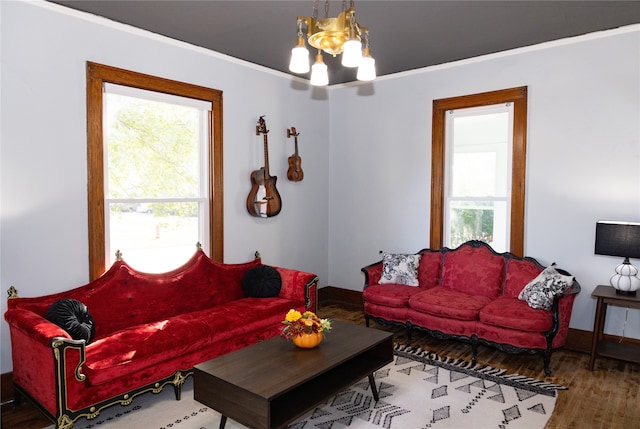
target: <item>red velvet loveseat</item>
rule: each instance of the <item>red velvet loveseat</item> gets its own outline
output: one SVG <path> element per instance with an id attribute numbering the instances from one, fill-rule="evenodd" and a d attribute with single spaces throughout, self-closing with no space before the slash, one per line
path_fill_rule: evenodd
<path id="1" fill-rule="evenodd" d="M 274 266 L 281 280 L 281 287 L 276 297 L 246 297 L 244 283 L 246 272 L 264 267 L 259 258 L 243 264 L 225 264 L 212 261 L 199 249 L 185 265 L 171 272 L 160 274 L 146 274 L 134 270 L 120 259 L 101 277 L 84 286 L 56 294 L 33 298 L 9 298 L 5 319 L 9 324 L 12 344 L 13 378 L 17 401 L 24 395 L 29 398 L 62 429 L 70 428 L 81 417 L 94 418 L 106 407 L 117 404 L 128 405 L 136 396 L 151 391 L 158 394 L 165 386 L 172 385 L 179 400 L 181 386 L 193 370 L 194 365 L 279 334 L 282 320 L 289 309 L 315 311 L 318 279 L 314 274 Z M 93 320 L 96 335 L 88 343 L 84 340 L 75 340 L 63 329 L 45 318 L 50 307 L 63 298 L 70 298 L 84 303 Z"/>
<path id="2" fill-rule="evenodd" d="M 406 327 L 409 340 L 413 329 L 424 331 L 439 339 L 456 339 L 472 344 L 472 364 L 476 362 L 478 344 L 492 346 L 509 353 L 538 353 L 543 356 L 544 370 L 547 375 L 551 374 L 549 367 L 552 352 L 565 344 L 575 296 L 580 290 L 580 285 L 570 274 L 553 266 L 545 268 L 532 257 L 519 258 L 510 253 L 497 253 L 485 242 L 469 241 L 454 249 L 445 248 L 438 250 L 424 249 L 413 255 L 398 255 L 384 254 L 383 260 L 361 268 L 365 275 L 363 296 L 366 325 L 372 319 L 379 323 Z M 400 274 L 393 274 L 396 268 Z"/>

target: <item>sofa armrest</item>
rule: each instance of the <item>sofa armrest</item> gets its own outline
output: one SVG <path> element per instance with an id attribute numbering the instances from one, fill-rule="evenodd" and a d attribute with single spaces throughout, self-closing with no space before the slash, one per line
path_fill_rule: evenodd
<path id="1" fill-rule="evenodd" d="M 13 380 L 20 389 L 38 402 L 52 416 L 60 416 L 62 408 L 66 405 L 66 389 L 75 381 L 83 384 L 84 377 L 81 373 L 81 366 L 84 362 L 85 340 L 76 341 L 70 338 L 66 331 L 37 314 L 26 309 L 9 309 L 5 314 L 5 318 L 9 324 L 11 338 L 13 365 Z M 75 349 L 75 353 L 70 352 L 69 346 Z M 72 378 L 65 376 L 70 373 Z"/>
<path id="2" fill-rule="evenodd" d="M 561 295 L 558 298 L 558 299 L 565 296 L 570 295 L 578 294 L 581 290 L 581 287 L 578 281 L 574 278 L 574 280 L 572 286 Z M 567 276 L 572 276 L 569 272 L 563 269 L 559 268 L 556 267 L 556 271 L 561 274 Z"/>
<path id="3" fill-rule="evenodd" d="M 578 294 L 581 290 L 581 287 L 577 280 L 574 280 L 572 287 L 565 291 L 562 295 L 563 296 Z"/>
<path id="4" fill-rule="evenodd" d="M 5 319 L 8 323 L 11 329 L 17 329 L 22 331 L 34 341 L 47 347 L 49 347 L 52 339 L 56 337 L 63 337 L 71 339 L 68 333 L 62 328 L 47 320 L 43 317 L 31 311 L 22 309 L 10 309 L 5 314 Z"/>
<path id="5" fill-rule="evenodd" d="M 552 321 L 553 325 L 551 330 L 546 335 L 551 347 L 556 348 L 562 347 L 566 343 L 573 306 L 576 296 L 581 291 L 581 287 L 577 280 L 574 280 L 572 287 L 562 294 L 555 297 L 554 300 L 552 310 Z"/>
<path id="6" fill-rule="evenodd" d="M 378 284 L 382 275 L 382 271 L 383 265 L 381 260 L 372 264 L 365 266 L 360 270 L 365 274 L 365 278 L 364 285 L 363 289 L 367 288 L 368 286 Z"/>
<path id="7" fill-rule="evenodd" d="M 285 298 L 297 301 L 303 302 L 306 308 L 315 312 L 317 311 L 317 291 L 319 279 L 315 274 L 281 267 L 274 267 L 280 274 L 282 281 L 282 285 L 279 296 Z"/>

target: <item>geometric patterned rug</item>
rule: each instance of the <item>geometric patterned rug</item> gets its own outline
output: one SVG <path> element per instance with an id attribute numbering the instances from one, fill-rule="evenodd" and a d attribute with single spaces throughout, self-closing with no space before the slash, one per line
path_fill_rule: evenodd
<path id="1" fill-rule="evenodd" d="M 341 393 L 313 411 L 302 420 L 289 426 L 290 429 L 351 427 L 368 428 L 544 428 L 552 413 L 556 402 L 556 392 L 564 387 L 517 375 L 506 375 L 505 371 L 484 366 L 471 367 L 468 362 L 443 358 L 419 349 L 406 349 L 402 346 L 396 346 L 395 361 L 374 374 L 379 387 L 380 401 L 376 404 L 370 394 L 368 380 L 364 380 Z"/>
<path id="2" fill-rule="evenodd" d="M 468 362 L 440 357 L 423 350 L 396 345 L 394 361 L 374 374 L 379 393 L 379 402 L 374 401 L 367 378 L 329 399 L 289 426 L 289 429 L 425 429 L 495 428 L 500 429 L 516 428 L 543 429 L 554 410 L 558 390 L 564 390 L 564 387 L 517 375 L 509 375 L 503 370 L 476 365 L 472 367 Z M 219 427 L 220 414 L 193 400 L 193 378 L 189 377 L 183 386 L 182 399 L 177 402 L 170 387 L 157 394 L 143 394 L 126 407 L 118 406 L 110 407 L 91 420 L 80 419 L 73 425 L 73 429 L 117 429 L 124 428 L 155 429 L 214 429 Z M 226 429 L 245 429 L 243 425 L 228 419 Z"/>

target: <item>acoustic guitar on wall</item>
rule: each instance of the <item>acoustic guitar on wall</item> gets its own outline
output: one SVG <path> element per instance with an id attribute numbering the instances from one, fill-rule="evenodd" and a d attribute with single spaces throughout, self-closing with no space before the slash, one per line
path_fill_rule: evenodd
<path id="1" fill-rule="evenodd" d="M 264 154 L 264 166 L 259 169 L 252 172 L 250 177 L 252 185 L 246 204 L 248 212 L 255 217 L 270 217 L 275 216 L 280 213 L 282 204 L 280 195 L 276 187 L 277 176 L 270 176 L 269 169 L 268 146 L 268 139 L 267 135 L 269 131 L 266 126 L 263 114 L 259 119 L 256 129 L 256 135 L 263 134 Z"/>
<path id="2" fill-rule="evenodd" d="M 287 176 L 288 180 L 295 182 L 302 181 L 304 177 L 304 173 L 301 166 L 302 159 L 299 155 L 298 150 L 298 142 L 297 138 L 299 135 L 295 127 L 291 127 L 291 129 L 287 129 L 287 139 L 294 135 L 295 139 L 295 153 L 288 157 L 288 161 L 289 167 L 288 166 Z"/>

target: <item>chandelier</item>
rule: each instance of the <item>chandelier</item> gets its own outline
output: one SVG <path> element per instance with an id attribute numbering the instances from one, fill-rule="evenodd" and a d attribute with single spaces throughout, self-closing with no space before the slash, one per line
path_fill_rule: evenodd
<path id="1" fill-rule="evenodd" d="M 323 51 L 335 57 L 342 53 L 341 64 L 345 67 L 358 67 L 357 79 L 361 81 L 370 81 L 376 79 L 375 60 L 371 56 L 369 46 L 369 29 L 358 24 L 355 17 L 355 1 L 351 0 L 348 9 L 346 0 L 342 1 L 342 12 L 335 18 L 328 17 L 329 1 L 325 0 L 325 19 L 318 19 L 318 0 L 314 0 L 312 17 L 297 16 L 297 43 L 292 52 L 289 70 L 299 74 L 307 73 L 310 69 L 309 52 L 306 47 L 302 29 L 304 23 L 307 31 L 306 38 L 309 45 L 317 50 L 315 62 L 311 68 L 311 84 L 315 86 L 323 86 L 328 85 L 328 71 L 322 55 Z M 364 39 L 364 49 L 362 45 L 362 39 Z"/>

